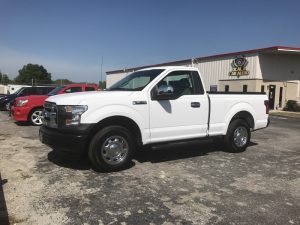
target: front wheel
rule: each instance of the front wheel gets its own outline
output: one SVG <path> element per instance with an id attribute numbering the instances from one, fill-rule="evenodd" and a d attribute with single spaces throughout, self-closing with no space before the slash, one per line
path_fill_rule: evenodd
<path id="1" fill-rule="evenodd" d="M 108 127 L 101 129 L 93 138 L 90 144 L 88 153 L 90 161 L 96 170 L 105 171 L 113 171 L 120 170 L 126 167 L 130 163 L 135 151 L 135 144 L 131 132 L 125 128 L 121 126 L 108 126 Z"/>
<path id="2" fill-rule="evenodd" d="M 37 126 L 41 126 L 42 124 L 42 113 L 43 109 L 41 108 L 37 108 L 33 110 L 30 114 L 29 118 L 32 125 Z"/>
<path id="3" fill-rule="evenodd" d="M 228 151 L 231 152 L 236 153 L 245 151 L 249 143 L 251 135 L 249 126 L 248 125 L 245 121 L 240 119 L 233 120 L 230 124 L 225 137 L 225 143 Z"/>

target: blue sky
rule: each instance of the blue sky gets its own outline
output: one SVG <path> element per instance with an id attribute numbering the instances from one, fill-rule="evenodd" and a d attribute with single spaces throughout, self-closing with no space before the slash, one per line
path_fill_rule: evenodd
<path id="1" fill-rule="evenodd" d="M 0 72 L 9 74 L 11 78 L 16 76 L 23 65 L 28 63 L 41 64 L 51 73 L 53 79 L 66 78 L 75 81 L 83 81 L 94 82 L 99 81 L 101 72 L 101 59 L 103 55 L 103 80 L 105 77 L 105 71 L 196 57 L 279 45 L 295 47 L 300 47 L 300 0 L 251 1 L 211 0 L 207 1 L 193 0 L 147 0 L 125 0 L 96 1 L 70 0 L 50 0 L 46 1 L 32 0 L 0 0 Z"/>

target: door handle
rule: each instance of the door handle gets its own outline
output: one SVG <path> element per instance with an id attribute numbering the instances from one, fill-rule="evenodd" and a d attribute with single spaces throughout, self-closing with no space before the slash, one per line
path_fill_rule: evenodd
<path id="1" fill-rule="evenodd" d="M 199 108 L 200 106 L 200 102 L 191 102 L 191 107 L 195 108 Z"/>

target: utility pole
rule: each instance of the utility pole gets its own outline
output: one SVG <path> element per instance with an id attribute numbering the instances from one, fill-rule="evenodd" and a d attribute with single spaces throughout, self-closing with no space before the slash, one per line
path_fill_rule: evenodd
<path id="1" fill-rule="evenodd" d="M 102 89 L 102 76 L 103 62 L 103 55 L 101 58 L 101 71 L 100 84 L 100 86 L 101 84 L 100 89 Z"/>

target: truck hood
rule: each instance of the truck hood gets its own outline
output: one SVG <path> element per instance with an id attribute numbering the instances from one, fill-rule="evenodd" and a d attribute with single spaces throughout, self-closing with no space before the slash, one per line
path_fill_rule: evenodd
<path id="1" fill-rule="evenodd" d="M 86 92 L 74 93 L 64 94 L 52 96 L 46 99 L 46 101 L 53 102 L 57 104 L 58 105 L 89 105 L 89 102 L 95 102 L 96 99 L 98 103 L 112 102 L 118 101 L 120 102 L 126 98 L 132 95 L 137 92 L 127 91 L 95 91 L 91 92 Z"/>

